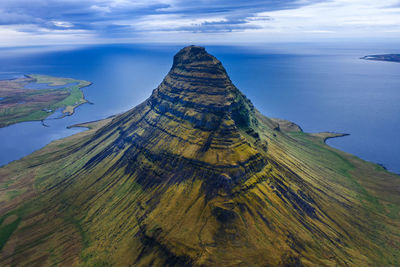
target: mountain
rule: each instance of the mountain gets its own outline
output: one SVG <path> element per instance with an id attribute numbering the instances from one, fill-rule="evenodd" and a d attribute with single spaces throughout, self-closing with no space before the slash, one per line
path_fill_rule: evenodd
<path id="1" fill-rule="evenodd" d="M 3 266 L 47 266 L 51 265 L 70 266 L 312 266 L 337 265 L 341 266 L 398 265 L 400 260 L 400 178 L 379 166 L 327 146 L 324 139 L 340 135 L 330 133 L 306 134 L 295 123 L 264 117 L 232 83 L 221 63 L 202 47 L 189 46 L 176 53 L 170 72 L 146 101 L 125 113 L 106 120 L 84 124 L 89 130 L 55 142 L 21 160 L 12 163 L 0 169 L 1 195 L 0 216 L 0 261 Z"/>

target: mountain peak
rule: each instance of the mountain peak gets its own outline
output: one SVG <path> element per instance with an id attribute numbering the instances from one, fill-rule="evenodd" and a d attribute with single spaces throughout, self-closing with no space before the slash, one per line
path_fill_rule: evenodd
<path id="1" fill-rule="evenodd" d="M 223 118 L 231 119 L 236 122 L 236 126 L 249 126 L 251 114 L 253 113 L 253 106 L 249 100 L 234 86 L 221 63 L 218 59 L 206 52 L 205 48 L 197 46 L 188 46 L 179 51 L 175 56 L 173 65 L 171 69 L 160 85 L 154 91 L 149 101 L 154 109 L 162 113 L 169 113 L 191 123 L 194 127 L 211 130 L 216 129 L 221 123 Z"/>
<path id="2" fill-rule="evenodd" d="M 220 62 L 213 56 L 208 53 L 207 52 L 204 47 L 191 45 L 184 48 L 179 51 L 174 57 L 174 62 L 173 66 L 184 65 L 196 64 L 203 63 L 207 63 L 210 65 L 218 65 L 222 66 Z"/>

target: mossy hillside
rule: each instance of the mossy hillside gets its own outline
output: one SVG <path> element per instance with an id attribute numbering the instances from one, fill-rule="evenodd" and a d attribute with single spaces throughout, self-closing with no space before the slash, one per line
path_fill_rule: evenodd
<path id="1" fill-rule="evenodd" d="M 321 137 L 304 133 L 289 123 L 278 122 L 262 116 L 231 83 L 219 61 L 198 47 L 187 47 L 177 54 L 170 73 L 147 101 L 135 108 L 112 119 L 93 123 L 90 130 L 55 142 L 27 157 L 0 169 L 1 194 L 22 189 L 20 196 L 2 202 L 0 214 L 9 214 L 23 205 L 27 206 L 20 222 L 8 237 L 2 250 L 0 261 L 6 265 L 49 265 L 54 264 L 100 266 L 150 266 L 180 266 L 184 265 L 229 266 L 347 265 L 352 266 L 379 265 L 397 265 L 399 257 L 399 220 L 395 213 L 400 201 L 396 185 L 399 178 L 353 156 L 331 148 L 322 141 Z M 244 124 L 234 116 L 237 111 L 249 120 Z"/>
<path id="2" fill-rule="evenodd" d="M 184 226 L 184 228 L 171 225 L 171 221 L 180 222 L 179 218 L 185 214 L 188 212 L 195 212 L 196 211 L 201 213 L 202 208 L 200 208 L 204 206 L 204 200 L 200 199 L 196 201 L 197 197 L 191 197 L 186 194 L 181 195 L 182 200 L 178 200 L 174 197 L 181 194 L 176 192 L 187 191 L 187 186 L 189 186 L 185 183 L 179 186 L 179 189 L 175 186 L 169 188 L 170 193 L 166 193 L 163 201 L 160 201 L 160 203 L 165 203 L 157 208 L 162 212 L 158 215 L 154 215 L 148 220 L 152 226 L 147 226 L 151 228 L 148 235 L 152 235 L 157 232 L 156 229 L 168 229 L 172 228 L 175 232 L 171 232 L 171 236 L 174 236 L 174 241 L 176 237 L 174 233 L 184 236 L 185 233 L 190 233 L 188 234 L 193 235 L 193 228 L 197 227 L 195 223 L 184 222 L 180 223 Z M 270 225 L 275 219 L 277 225 L 283 227 L 282 222 L 282 218 L 284 218 L 288 215 L 282 214 L 282 210 L 285 206 L 280 203 L 279 198 L 273 197 L 274 194 L 269 189 L 267 190 L 268 187 L 261 187 L 262 182 L 255 187 L 252 191 L 254 191 L 254 196 L 248 197 L 240 200 L 241 206 L 243 206 L 243 202 L 245 203 L 250 201 L 258 203 L 260 198 L 266 199 L 264 204 L 253 205 L 256 203 L 251 203 L 251 205 L 246 205 L 251 208 L 247 215 L 242 215 L 242 216 L 251 218 L 252 216 L 248 214 L 258 214 L 257 211 L 264 215 L 259 220 L 261 221 L 267 218 Z M 119 193 L 115 194 L 117 196 L 110 196 L 105 198 L 103 202 L 98 203 L 93 209 L 98 211 L 99 207 L 102 211 L 104 206 L 107 206 L 107 202 L 113 202 L 112 199 L 123 199 L 124 201 L 119 201 L 117 207 L 120 205 L 123 205 L 129 195 L 130 196 L 135 195 L 135 192 L 143 192 L 137 194 L 142 195 L 147 194 L 141 190 L 139 185 L 132 185 L 128 186 L 129 183 L 127 181 L 122 183 L 118 190 Z M 110 219 L 101 218 L 95 221 L 90 221 L 90 224 L 94 224 L 101 228 L 111 224 L 114 219 L 124 221 L 129 213 L 124 216 L 124 212 L 119 215 L 119 212 L 115 214 L 113 211 L 116 207 L 114 206 L 108 210 L 106 207 L 104 213 L 108 214 L 110 213 L 116 215 L 117 217 L 109 215 L 105 217 Z M 90 255 L 95 258 L 99 257 L 98 250 L 102 250 L 103 244 L 99 247 L 93 248 L 89 250 L 94 252 L 83 253 L 87 256 L 87 260 L 90 262 L 92 261 Z M 209 241 L 209 242 L 213 243 L 212 235 L 206 233 L 205 236 L 201 238 Z M 191 184 L 190 187 L 194 187 L 199 189 L 194 190 L 195 192 L 200 191 L 200 181 L 197 181 L 198 185 Z M 193 216 L 187 216 L 188 219 L 191 218 L 196 221 L 199 215 L 198 213 L 194 213 Z M 176 214 L 170 210 L 179 206 L 179 212 Z M 271 210 L 271 206 L 275 207 L 274 211 L 270 211 L 271 215 L 264 211 L 266 209 Z M 131 222 L 134 225 L 139 222 L 135 221 L 129 221 L 128 226 Z M 188 207 L 192 207 L 193 211 L 189 208 L 183 208 L 186 203 Z M 146 209 L 146 204 L 140 208 L 135 209 Z M 129 247 L 132 243 L 127 242 L 126 246 Z M 103 242 L 109 243 L 107 241 L 109 237 L 102 241 Z M 125 206 L 129 207 L 131 202 L 129 200 L 129 204 L 125 204 Z M 186 201 L 189 199 L 193 199 L 194 202 Z M 216 225 L 218 224 L 214 221 L 211 225 Z M 130 200 L 134 203 L 138 200 Z M 195 248 L 191 248 L 195 251 L 198 250 Z M 280 248 L 285 249 L 285 245 Z M 217 253 L 222 253 L 219 249 Z M 100 235 L 100 233 L 103 230 L 98 230 Z M 97 191 L 97 189 L 93 189 L 93 191 Z M 168 217 L 174 216 L 174 218 L 170 218 Z M 162 222 L 161 220 L 156 218 L 162 218 Z M 88 194 L 92 193 L 89 190 Z M 137 187 L 135 189 L 131 187 Z M 264 220 L 262 224 L 265 224 Z M 288 228 L 288 225 L 284 226 Z M 305 240 L 301 240 L 302 243 Z M 89 241 L 88 244 L 92 244 Z M 261 245 L 264 242 L 260 242 Z M 104 258 L 108 258 L 105 255 Z M 156 220 L 155 222 L 151 220 Z M 195 240 L 191 242 L 195 242 L 196 238 Z M 166 207 L 162 206 L 167 205 Z M 260 240 L 260 237 L 257 238 Z M 261 257 L 261 254 L 258 256 Z M 235 202 L 231 202 L 236 204 Z M 167 208 L 168 206 L 171 208 Z M 272 218 L 276 217 L 276 219 Z M 299 240 L 296 242 L 300 242 Z"/>
<path id="3" fill-rule="evenodd" d="M 9 238 L 16 229 L 21 221 L 20 217 L 14 214 L 7 214 L 9 215 L 5 215 L 0 218 L 0 249 L 2 249 L 5 244 L 8 240 Z M 6 220 L 9 219 L 8 221 Z"/>

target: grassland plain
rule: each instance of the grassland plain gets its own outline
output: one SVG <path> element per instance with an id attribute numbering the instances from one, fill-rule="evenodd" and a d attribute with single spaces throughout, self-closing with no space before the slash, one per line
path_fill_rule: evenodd
<path id="1" fill-rule="evenodd" d="M 68 78 L 63 78 L 41 75 L 27 75 L 23 78 L 19 78 L 10 80 L 0 80 L 0 127 L 3 127 L 20 122 L 29 121 L 43 120 L 61 108 L 63 116 L 72 115 L 76 107 L 87 102 L 81 89 L 90 85 L 90 82 Z M 41 85 L 45 85 L 43 89 L 30 89 L 24 87 L 28 85 L 34 85 L 41 88 Z"/>
<path id="2" fill-rule="evenodd" d="M 90 129 L 54 142 L 26 157 L 0 168 L 0 190 L 1 194 L 0 217 L 0 262 L 6 266 L 20 265 L 63 266 L 334 266 L 400 266 L 400 177 L 390 173 L 379 166 L 325 145 L 326 138 L 339 135 L 331 133 L 308 134 L 295 124 L 287 121 L 267 118 L 258 112 L 252 104 L 231 82 L 220 62 L 200 47 L 191 46 L 183 49 L 175 57 L 172 69 L 147 101 L 129 111 L 112 118 L 82 125 Z"/>

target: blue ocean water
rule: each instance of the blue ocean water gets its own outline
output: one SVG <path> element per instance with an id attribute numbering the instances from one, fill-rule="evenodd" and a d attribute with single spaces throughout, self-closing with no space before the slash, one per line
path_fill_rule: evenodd
<path id="1" fill-rule="evenodd" d="M 207 50 L 221 60 L 235 85 L 248 96 L 259 110 L 267 116 L 287 119 L 295 122 L 308 132 L 332 131 L 350 133 L 347 137 L 331 139 L 328 143 L 332 146 L 356 155 L 364 159 L 385 165 L 389 170 L 400 173 L 400 87 L 400 64 L 394 63 L 361 60 L 360 57 L 371 54 L 392 53 L 399 53 L 398 45 L 366 44 L 326 44 L 270 44 L 261 46 L 206 46 Z M 21 48 L 0 49 L 0 79 L 8 79 L 31 73 L 75 78 L 91 81 L 93 85 L 84 89 L 85 97 L 95 105 L 86 104 L 79 107 L 74 115 L 58 120 L 48 120 L 44 123 L 50 127 L 43 127 L 40 122 L 26 122 L 0 129 L 0 165 L 22 157 L 54 140 L 83 130 L 79 128 L 65 129 L 68 125 L 105 118 L 111 115 L 123 112 L 144 101 L 158 85 L 171 67 L 173 55 L 183 46 L 131 45 L 98 45 L 96 46 Z"/>

